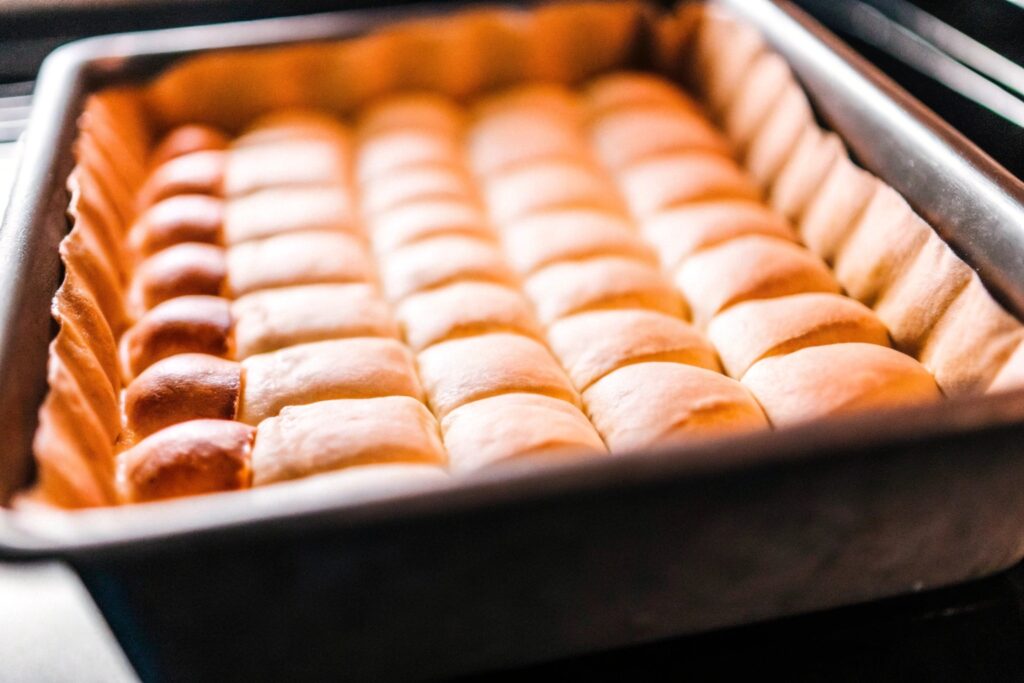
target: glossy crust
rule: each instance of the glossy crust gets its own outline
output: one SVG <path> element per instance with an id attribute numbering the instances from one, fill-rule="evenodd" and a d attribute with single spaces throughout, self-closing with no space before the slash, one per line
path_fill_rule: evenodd
<path id="1" fill-rule="evenodd" d="M 533 393 L 508 393 L 481 399 L 461 406 L 447 415 L 441 423 L 452 471 L 456 473 L 468 472 L 517 458 L 545 456 L 566 457 L 582 457 L 606 453 L 607 449 L 593 426 L 579 409 L 563 400 Z"/>
<path id="2" fill-rule="evenodd" d="M 578 394 L 547 348 L 537 341 L 516 334 L 494 333 L 442 342 L 422 351 L 418 357 L 420 376 L 434 412 L 440 419 L 463 404 L 498 394 L 521 392 L 543 394 L 579 405 Z"/>
<path id="3" fill-rule="evenodd" d="M 754 394 L 775 426 L 782 426 L 832 415 L 935 401 L 942 396 L 931 374 L 916 360 L 895 350 L 874 344 L 843 343 L 804 348 L 788 354 L 764 359 L 754 364 L 743 377 L 743 382 Z"/>
<path id="4" fill-rule="evenodd" d="M 682 441 L 753 429 L 766 428 L 768 424 L 763 412 L 748 390 L 734 380 L 711 370 L 678 363 L 648 362 L 628 365 L 611 372 L 582 393 L 587 413 L 613 453 L 637 450 L 662 442 Z"/>
<path id="5" fill-rule="evenodd" d="M 121 338 L 119 346 L 124 378 L 131 379 L 157 361 L 180 353 L 198 353 L 228 358 L 233 356 L 232 332 L 233 320 L 229 302 L 221 297 L 205 296 L 184 296 L 168 300 L 156 306 L 139 319 Z"/>
<path id="6" fill-rule="evenodd" d="M 156 203 L 143 212 L 131 227 L 127 240 L 129 248 L 136 258 L 145 258 L 163 249 L 182 243 L 192 242 L 218 245 L 223 243 L 224 203 L 220 198 L 198 194 L 183 194 L 170 197 Z"/>
<path id="7" fill-rule="evenodd" d="M 416 375 L 411 354 L 405 346 L 395 339 L 375 338 L 354 338 L 301 344 L 269 353 L 251 356 L 241 362 L 245 375 L 245 384 L 238 413 L 238 420 L 254 425 L 267 418 L 275 416 L 286 406 L 308 404 L 332 399 L 367 398 L 386 396 L 408 396 L 422 401 L 423 393 Z"/>
<path id="8" fill-rule="evenodd" d="M 728 374 L 740 378 L 751 365 L 763 358 L 782 355 L 807 347 L 848 342 L 856 342 L 889 346 L 889 336 L 885 326 L 871 309 L 850 298 L 835 294 L 821 293 L 805 293 L 770 299 L 750 301 L 736 305 L 713 319 L 708 328 L 708 336 L 717 349 Z"/>
<path id="9" fill-rule="evenodd" d="M 308 405 L 285 407 L 279 416 L 263 421 L 258 428 L 259 435 L 252 455 L 253 485 L 257 486 L 365 464 L 396 462 L 445 464 L 446 457 L 435 419 L 421 402 L 403 395 L 376 398 L 322 401 Z"/>
<path id="10" fill-rule="evenodd" d="M 629 309 L 586 312 L 561 319 L 550 326 L 547 334 L 552 348 L 577 388 L 582 391 L 617 368 L 634 363 L 656 361 L 668 361 L 697 366 L 716 371 L 720 369 L 714 348 L 696 329 L 678 318 L 655 311 Z"/>
<path id="11" fill-rule="evenodd" d="M 694 318 L 701 325 L 707 324 L 713 316 L 743 301 L 771 298 L 806 292 L 839 293 L 839 287 L 826 265 L 817 257 L 799 245 L 778 238 L 755 235 L 735 239 L 697 254 L 686 261 L 676 275 L 676 283 L 693 308 Z"/>
<path id="12" fill-rule="evenodd" d="M 135 273 L 129 289 L 128 302 L 137 317 L 162 302 L 178 297 L 190 295 L 204 295 L 219 296 L 224 294 L 227 286 L 229 264 L 223 248 L 213 245 L 197 243 L 182 243 L 160 251 L 140 264 Z"/>
<path id="13" fill-rule="evenodd" d="M 181 194 L 200 194 L 219 196 L 223 193 L 225 170 L 227 164 L 228 152 L 216 150 L 194 152 L 176 157 L 156 167 L 138 190 L 136 208 L 140 211 L 162 199 Z"/>
<path id="14" fill-rule="evenodd" d="M 250 462 L 255 431 L 252 427 L 228 420 L 199 419 L 172 425 L 155 433 L 119 455 L 117 481 L 120 500 L 127 503 L 147 502 L 177 497 L 248 488 L 250 481 Z"/>
<path id="15" fill-rule="evenodd" d="M 173 424 L 203 418 L 230 420 L 235 419 L 242 390 L 242 366 L 235 362 L 203 354 L 186 353 L 168 357 L 151 365 L 128 385 L 124 394 L 124 412 L 126 429 L 135 441 Z"/>
<path id="16" fill-rule="evenodd" d="M 186 124 L 177 127 L 166 134 L 149 155 L 149 164 L 152 169 L 172 159 L 189 153 L 207 150 L 222 150 L 228 147 L 229 141 L 226 135 L 221 131 L 213 127 L 201 124 Z"/>

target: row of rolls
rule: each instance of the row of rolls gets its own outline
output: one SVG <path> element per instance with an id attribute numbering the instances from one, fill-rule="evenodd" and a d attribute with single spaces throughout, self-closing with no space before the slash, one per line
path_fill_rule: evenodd
<path id="1" fill-rule="evenodd" d="M 941 395 L 932 377 L 915 359 L 891 348 L 889 333 L 871 309 L 844 295 L 825 262 L 799 244 L 787 220 L 766 206 L 756 183 L 733 161 L 731 146 L 678 87 L 652 76 L 621 72 L 595 79 L 579 91 L 541 83 L 478 98 L 469 108 L 425 92 L 391 96 L 363 110 L 351 127 L 313 112 L 284 112 L 263 118 L 234 140 L 204 126 L 185 126 L 172 131 L 152 153 L 152 170 L 138 193 L 138 216 L 126 240 L 134 263 L 127 296 L 132 325 L 120 338 L 124 431 L 117 481 L 122 501 L 133 502 L 271 483 L 330 471 L 387 468 L 387 477 L 439 478 L 526 455 L 597 456 L 677 440 L 779 426 L 841 412 L 933 400 Z"/>

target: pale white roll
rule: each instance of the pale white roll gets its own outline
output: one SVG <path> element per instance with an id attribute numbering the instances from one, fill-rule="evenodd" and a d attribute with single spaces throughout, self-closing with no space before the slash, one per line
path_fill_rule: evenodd
<path id="1" fill-rule="evenodd" d="M 625 169 L 619 174 L 620 185 L 633 215 L 645 220 L 668 209 L 691 202 L 733 199 L 739 200 L 760 201 L 760 192 L 750 179 L 734 161 L 726 156 L 701 152 L 690 152 L 652 158 Z"/>
<path id="2" fill-rule="evenodd" d="M 225 209 L 223 232 L 225 243 L 231 245 L 284 233 L 303 231 L 338 231 L 362 234 L 355 219 L 350 192 L 339 186 L 286 186 L 265 189 L 227 201 Z"/>
<path id="3" fill-rule="evenodd" d="M 452 471 L 456 473 L 468 472 L 514 459 L 543 457 L 576 458 L 603 454 L 608 451 L 595 429 L 579 408 L 563 400 L 533 393 L 510 393 L 485 398 L 463 405 L 446 415 L 442 422 L 442 429 Z"/>
<path id="4" fill-rule="evenodd" d="M 494 232 L 480 208 L 473 204 L 458 200 L 435 199 L 397 207 L 368 218 L 367 222 L 374 250 L 378 253 L 385 254 L 405 245 L 443 235 L 456 235 L 487 240 L 495 239 Z"/>
<path id="5" fill-rule="evenodd" d="M 703 151 L 726 155 L 730 153 L 729 145 L 719 132 L 701 115 L 695 111 L 686 109 L 671 110 L 663 108 L 633 108 L 606 115 L 593 124 L 591 131 L 592 140 L 597 154 L 604 164 L 613 169 L 622 169 L 652 157 L 673 153 Z"/>
<path id="6" fill-rule="evenodd" d="M 458 107 L 450 100 L 442 96 L 428 92 L 408 92 L 388 96 L 374 102 L 363 109 L 358 119 L 358 131 L 362 137 L 373 137 L 383 133 L 407 129 L 418 129 L 428 131 L 444 137 L 453 138 L 460 134 L 464 116 Z"/>
<path id="7" fill-rule="evenodd" d="M 268 142 L 235 147 L 229 153 L 224 181 L 225 193 L 230 198 L 266 188 L 295 185 L 345 185 L 350 179 L 351 150 L 348 145 L 339 145 L 319 139 L 284 139 Z"/>
<path id="8" fill-rule="evenodd" d="M 766 358 L 755 363 L 745 374 L 742 381 L 753 393 L 774 425 L 782 426 L 838 414 L 846 414 L 882 408 L 931 402 L 941 398 L 941 394 L 931 374 L 913 358 L 887 347 L 874 344 L 843 343 L 804 348 L 788 354 Z"/>
<path id="9" fill-rule="evenodd" d="M 248 424 L 255 424 L 278 413 L 285 406 L 307 404 L 325 400 L 345 398 L 366 398 L 401 395 L 421 400 L 424 395 L 416 376 L 412 355 L 399 340 L 383 338 L 352 338 L 297 345 L 269 353 L 251 356 L 243 361 L 244 385 L 237 418 Z"/>
<path id="10" fill-rule="evenodd" d="M 393 252 L 384 262 L 382 278 L 385 291 L 391 301 L 397 301 L 415 293 L 462 280 L 475 280 L 510 284 L 514 282 L 513 275 L 495 244 L 491 242 L 459 236 L 441 236 L 411 244 Z"/>
<path id="11" fill-rule="evenodd" d="M 584 138 L 574 122 L 553 117 L 545 111 L 516 111 L 484 119 L 471 129 L 467 140 L 469 161 L 474 171 L 480 175 L 486 177 L 508 171 L 517 166 L 548 160 L 560 159 L 575 160 L 588 158 L 589 152 Z"/>
<path id="12" fill-rule="evenodd" d="M 699 106 L 676 85 L 660 76 L 643 72 L 617 71 L 594 79 L 586 86 L 584 93 L 587 109 L 590 115 L 595 118 L 600 118 L 607 114 L 623 109 L 660 107 L 699 111 Z"/>
<path id="13" fill-rule="evenodd" d="M 476 201 L 476 192 L 471 182 L 462 169 L 454 166 L 440 165 L 436 166 L 416 166 L 395 171 L 380 181 L 367 184 L 364 188 L 360 198 L 362 211 L 369 216 L 415 203 L 442 201 L 473 205 Z"/>
<path id="14" fill-rule="evenodd" d="M 358 152 L 356 166 L 358 179 L 363 185 L 372 182 L 386 182 L 387 175 L 400 169 L 426 165 L 446 165 L 457 166 L 461 163 L 462 153 L 456 141 L 444 136 L 417 130 L 397 130 L 379 134 L 362 142 Z"/>
<path id="15" fill-rule="evenodd" d="M 601 210 L 621 214 L 624 208 L 611 181 L 590 164 L 583 161 L 544 161 L 515 168 L 491 179 L 486 185 L 485 196 L 492 216 L 497 223 L 504 224 L 536 213 L 558 209 L 585 208 Z"/>

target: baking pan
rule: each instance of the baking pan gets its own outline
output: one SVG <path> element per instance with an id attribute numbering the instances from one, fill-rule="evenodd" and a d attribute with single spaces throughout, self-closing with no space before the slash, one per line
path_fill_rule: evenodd
<path id="1" fill-rule="evenodd" d="M 44 518 L 0 509 L 0 554 L 7 559 L 62 558 L 79 573 L 140 675 L 148 681 L 303 678 L 420 678 L 479 672 L 844 605 L 958 582 L 1004 569 L 1024 557 L 1024 394 L 1018 393 L 815 423 L 767 434 L 747 435 L 611 459 L 537 469 L 495 471 L 430 491 L 338 503 L 315 491 L 297 496 L 289 487 Z M 439 10 L 418 7 L 112 36 L 75 43 L 54 53 L 44 65 L 15 194 L 0 234 L 0 426 L 7 441 L 0 455 L 0 500 L 32 479 L 30 442 L 45 389 L 46 345 L 53 331 L 47 305 L 59 282 L 58 240 L 67 232 L 65 179 L 71 168 L 75 121 L 87 93 L 108 84 L 144 80 L 182 57 L 202 51 L 354 36 L 396 18 Z M 1024 312 L 1024 188 L 1009 174 L 789 4 L 757 0 L 724 0 L 717 4 L 757 27 L 800 77 L 823 120 L 843 136 L 861 163 L 894 186 L 982 276 L 991 291 L 1018 317 Z"/>

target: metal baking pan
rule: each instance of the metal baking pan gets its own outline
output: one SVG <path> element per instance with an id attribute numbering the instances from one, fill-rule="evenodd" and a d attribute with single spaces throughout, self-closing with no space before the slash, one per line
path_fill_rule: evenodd
<path id="1" fill-rule="evenodd" d="M 1008 567 L 1024 556 L 1024 393 L 959 400 L 880 415 L 854 417 L 539 471 L 501 470 L 433 491 L 345 503 L 309 496 L 236 494 L 76 514 L 49 526 L 26 524 L 24 514 L 0 509 L 0 556 L 9 560 L 63 558 L 79 573 L 140 675 L 147 680 L 291 679 L 296 677 L 419 678 L 478 672 L 860 602 L 979 577 Z M 0 237 L 0 426 L 0 501 L 32 479 L 30 443 L 45 384 L 46 345 L 53 331 L 47 304 L 59 282 L 58 240 L 67 232 L 65 179 L 73 164 L 71 146 L 85 94 L 104 85 L 148 78 L 180 58 L 202 51 L 349 37 L 398 18 L 439 9 L 361 12 L 121 35 L 78 42 L 55 52 L 44 65 L 15 192 Z M 794 68 L 823 120 L 843 136 L 860 162 L 897 188 L 980 273 L 992 292 L 1019 317 L 1024 313 L 1024 186 L 790 4 L 765 0 L 722 0 L 730 12 L 757 27 Z"/>

